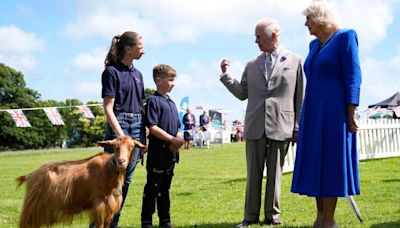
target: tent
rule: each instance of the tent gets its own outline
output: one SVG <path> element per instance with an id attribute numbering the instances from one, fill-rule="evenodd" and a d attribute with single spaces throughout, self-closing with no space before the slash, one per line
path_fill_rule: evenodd
<path id="1" fill-rule="evenodd" d="M 400 92 L 398 92 L 396 93 L 390 97 L 383 101 L 379 102 L 375 104 L 369 105 L 368 108 L 378 107 L 383 108 L 395 107 L 400 106 Z"/>
<path id="2" fill-rule="evenodd" d="M 387 113 L 376 112 L 374 113 L 373 114 L 368 116 L 368 118 L 373 119 L 392 119 L 393 117 L 394 116 Z"/>

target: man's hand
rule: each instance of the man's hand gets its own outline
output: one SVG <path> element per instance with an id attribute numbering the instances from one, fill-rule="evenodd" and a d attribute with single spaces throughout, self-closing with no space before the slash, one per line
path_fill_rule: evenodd
<path id="1" fill-rule="evenodd" d="M 297 144 L 298 132 L 299 131 L 293 131 L 292 141 L 292 145 L 293 147 L 296 142 Z"/>
<path id="2" fill-rule="evenodd" d="M 222 73 L 225 73 L 229 71 L 230 69 L 230 60 L 228 59 L 223 59 L 220 64 L 221 69 Z"/>

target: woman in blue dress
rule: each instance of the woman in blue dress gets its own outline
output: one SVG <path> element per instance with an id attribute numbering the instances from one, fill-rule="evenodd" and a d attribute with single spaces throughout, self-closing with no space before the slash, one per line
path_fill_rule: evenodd
<path id="1" fill-rule="evenodd" d="M 357 35 L 354 30 L 339 29 L 337 11 L 328 1 L 314 1 L 307 7 L 303 13 L 306 17 L 306 25 L 309 30 L 310 34 L 316 36 L 315 40 L 311 41 L 309 53 L 304 65 L 304 69 L 307 79 L 306 93 L 302 109 L 295 164 L 291 192 L 302 194 L 316 198 L 317 216 L 313 227 L 338 227 L 333 217 L 336 207 L 337 197 L 346 197 L 350 195 L 356 195 L 360 193 L 358 170 L 358 161 L 356 141 L 356 132 L 358 127 L 355 118 L 355 110 L 359 103 L 359 99 L 361 79 L 361 73 L 358 55 L 358 44 Z"/>

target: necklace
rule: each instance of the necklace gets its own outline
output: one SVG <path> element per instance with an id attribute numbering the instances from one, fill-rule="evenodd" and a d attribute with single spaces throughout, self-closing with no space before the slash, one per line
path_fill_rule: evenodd
<path id="1" fill-rule="evenodd" d="M 324 46 L 331 38 L 336 32 L 337 30 L 333 31 L 332 31 L 329 35 L 325 41 L 321 42 L 320 43 L 320 48 Z"/>

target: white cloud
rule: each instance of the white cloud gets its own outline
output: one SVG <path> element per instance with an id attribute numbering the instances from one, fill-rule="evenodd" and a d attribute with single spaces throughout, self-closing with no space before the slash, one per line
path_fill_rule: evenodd
<path id="1" fill-rule="evenodd" d="M 101 92 L 101 83 L 85 82 L 86 81 L 75 84 L 75 86 L 73 88 L 75 94 L 80 94 L 86 96 L 92 96 L 96 97 L 100 96 Z"/>
<path id="2" fill-rule="evenodd" d="M 31 53 L 40 50 L 44 48 L 45 44 L 43 39 L 38 37 L 35 33 L 31 33 L 23 31 L 17 27 L 13 25 L 7 26 L 0 27 L 0 52 L 11 54 L 22 54 Z"/>
<path id="3" fill-rule="evenodd" d="M 172 42 L 191 42 L 209 33 L 216 33 L 232 34 L 236 33 L 247 34 L 252 34 L 256 21 L 262 17 L 269 16 L 279 18 L 282 24 L 288 24 L 287 29 L 290 29 L 298 25 L 292 26 L 302 18 L 301 11 L 306 1 L 292 1 L 289 5 L 287 1 L 261 0 L 252 1 L 252 5 L 245 1 L 232 1 L 228 0 L 214 1 L 209 0 L 201 1 L 191 1 L 173 0 L 169 1 L 152 0 L 148 1 L 121 1 L 117 5 L 111 1 L 103 1 L 100 3 L 97 1 L 81 1 L 79 8 L 78 17 L 66 27 L 65 34 L 71 37 L 81 39 L 90 36 L 101 36 L 109 39 L 113 36 L 127 30 L 132 30 L 140 32 L 145 38 L 146 42 L 157 45 Z"/>
<path id="4" fill-rule="evenodd" d="M 194 1 L 174 0 L 165 1 L 159 0 L 142 1 L 138 0 L 129 0 L 121 1 L 117 4 L 108 0 L 99 1 L 89 0 L 82 0 L 79 5 L 78 17 L 65 28 L 66 35 L 76 38 L 84 38 L 90 36 L 101 36 L 111 40 L 111 37 L 127 30 L 139 31 L 145 38 L 145 42 L 155 45 L 160 45 L 171 42 L 193 42 L 210 33 L 233 34 L 252 34 L 257 20 L 265 16 L 277 18 L 282 27 L 288 48 L 304 51 L 291 41 L 306 41 L 305 34 L 306 29 L 304 25 L 305 19 L 302 12 L 311 0 L 292 1 L 288 0 L 277 1 L 273 0 L 253 0 L 250 5 L 248 1 L 215 0 Z M 393 22 L 394 6 L 398 1 L 394 0 L 367 0 L 363 1 L 355 0 L 334 0 L 342 16 L 344 26 L 356 29 L 360 37 L 360 48 L 369 51 L 385 39 L 388 27 Z"/>
<path id="5" fill-rule="evenodd" d="M 363 75 L 361 89 L 361 98 L 362 106 L 367 106 L 371 104 L 371 103 L 375 103 L 387 98 L 392 95 L 396 92 L 400 91 L 400 80 L 398 80 L 398 75 L 400 75 L 400 54 L 391 61 L 381 61 L 371 58 L 366 59 L 362 64 L 362 73 Z"/>
<path id="6" fill-rule="evenodd" d="M 183 74 L 178 74 L 177 77 L 175 85 L 176 89 L 183 88 L 190 90 L 191 90 L 197 87 L 193 81 L 193 77 L 189 75 Z M 179 89 L 181 90 L 183 89 Z"/>
<path id="7" fill-rule="evenodd" d="M 134 12 L 137 11 L 130 11 L 121 6 L 117 12 L 111 11 L 113 10 L 103 5 L 98 8 L 92 8 L 87 11 L 81 11 L 81 15 L 73 22 L 68 24 L 65 30 L 65 34 L 73 38 L 77 39 L 81 39 L 90 36 L 100 36 L 105 37 L 111 39 L 113 36 L 121 33 L 121 31 L 131 30 L 138 31 L 148 31 L 147 33 L 155 35 L 155 29 L 153 32 L 154 24 L 148 20 L 139 18 Z"/>
<path id="8" fill-rule="evenodd" d="M 200 61 L 196 59 L 194 59 L 189 62 L 189 69 L 190 73 L 184 72 L 181 74 L 178 73 L 176 87 L 176 89 L 182 91 L 186 91 L 190 93 L 202 91 L 214 91 L 217 89 L 222 89 L 221 84 L 219 81 L 220 70 L 219 67 L 219 63 L 214 62 L 210 63 L 205 63 Z M 236 67 L 231 67 L 235 68 L 236 71 Z"/>
<path id="9" fill-rule="evenodd" d="M 26 32 L 15 26 L 11 25 L 12 26 L 6 26 L 0 27 L 0 61 L 20 71 L 29 70 L 35 68 L 37 64 L 37 61 L 34 55 L 36 52 L 41 50 L 45 47 L 45 43 L 43 38 L 39 38 L 35 33 Z"/>
<path id="10" fill-rule="evenodd" d="M 72 68 L 76 70 L 89 70 L 87 71 L 93 70 L 98 71 L 98 69 L 102 69 L 104 66 L 103 61 L 104 63 L 104 57 L 106 52 L 100 48 L 96 48 L 88 52 L 83 52 L 79 53 L 73 61 L 71 65 Z"/>
<path id="11" fill-rule="evenodd" d="M 362 1 L 356 0 L 342 0 L 340 3 L 338 8 L 342 17 L 343 26 L 355 29 L 359 36 L 360 49 L 366 51 L 370 51 L 386 38 L 388 27 L 394 22 L 394 2 L 389 0 L 384 1 L 378 0 L 368 0 Z"/>
<path id="12" fill-rule="evenodd" d="M 16 55 L 18 54 L 9 54 L 1 55 L 0 53 L 0 62 L 2 62 L 11 67 L 19 71 L 29 70 L 33 69 L 37 66 L 37 62 L 35 58 L 32 55 L 28 54 Z"/>

